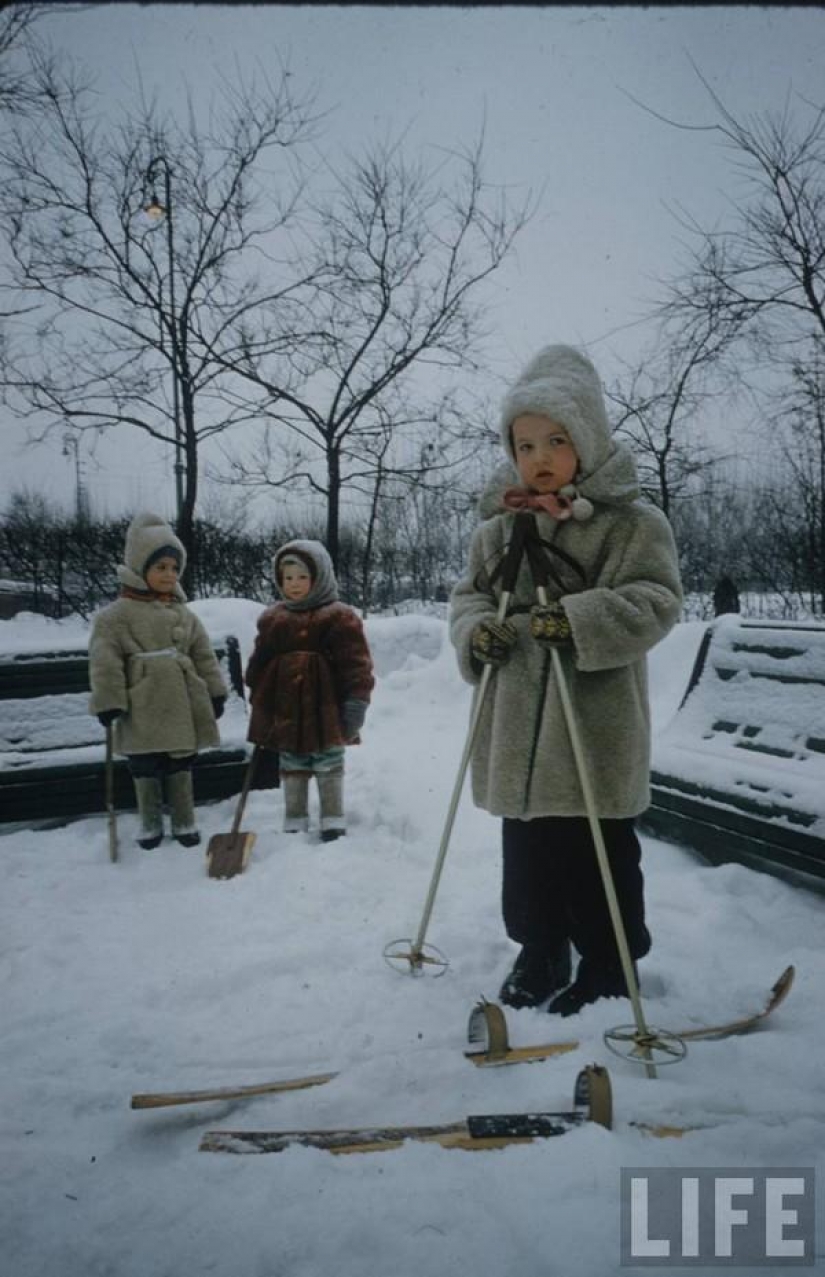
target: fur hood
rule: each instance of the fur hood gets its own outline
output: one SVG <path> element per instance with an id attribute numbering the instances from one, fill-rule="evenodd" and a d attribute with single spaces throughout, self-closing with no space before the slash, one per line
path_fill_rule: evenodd
<path id="1" fill-rule="evenodd" d="M 575 348 L 564 345 L 549 345 L 541 350 L 531 359 L 505 397 L 501 410 L 500 429 L 503 446 L 509 457 L 514 460 L 510 428 L 515 418 L 523 414 L 532 413 L 546 416 L 566 429 L 577 453 L 580 465 L 579 478 L 584 480 L 600 469 L 618 446 L 612 439 L 600 380 L 590 360 Z"/>
<path id="2" fill-rule="evenodd" d="M 187 556 L 183 545 L 167 522 L 158 515 L 144 511 L 133 518 L 127 530 L 123 563 L 117 567 L 116 574 L 122 584 L 132 589 L 146 591 L 148 587 L 143 573 L 150 557 L 163 547 L 168 546 L 174 549 L 180 560 L 180 572 L 184 570 Z M 175 597 L 180 601 L 185 601 L 186 596 L 178 583 L 175 590 Z"/>

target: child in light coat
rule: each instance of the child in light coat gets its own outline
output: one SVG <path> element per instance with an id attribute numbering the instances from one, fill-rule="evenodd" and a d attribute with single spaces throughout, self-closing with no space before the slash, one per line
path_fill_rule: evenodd
<path id="1" fill-rule="evenodd" d="M 284 831 L 307 831 L 309 783 L 314 776 L 319 790 L 321 839 L 330 842 L 346 832 L 343 791 L 345 745 L 357 744 L 374 684 L 372 659 L 361 621 L 354 609 L 341 602 L 330 556 L 323 544 L 314 540 L 293 540 L 279 549 L 273 559 L 273 574 L 283 600 L 266 609 L 258 621 L 256 642 L 244 677 L 251 690 L 250 742 L 278 751 L 285 802 Z"/>
<path id="2" fill-rule="evenodd" d="M 162 839 L 164 790 L 171 814 L 172 835 L 184 846 L 196 846 L 200 839 L 194 812 L 192 769 L 197 750 L 219 744 L 218 724 L 228 693 L 213 647 L 200 620 L 189 609 L 178 579 L 187 558 L 182 544 L 162 517 L 146 512 L 135 517 L 126 532 L 125 561 L 116 571 L 121 584 L 120 597 L 95 617 L 89 649 L 91 695 L 90 710 L 104 726 L 114 723 L 114 749 L 125 756 L 134 782 L 141 828 L 138 844 L 147 850 L 158 846 Z"/>
<path id="3" fill-rule="evenodd" d="M 658 508 L 641 501 L 635 464 L 627 446 L 611 437 L 600 383 L 592 363 L 574 348 L 558 345 L 545 348 L 530 362 L 505 399 L 499 428 L 508 461 L 493 477 L 481 501 L 482 523 L 473 536 L 466 574 L 452 593 L 450 625 L 461 673 L 476 684 L 486 663 L 493 666 L 472 758 L 472 794 L 477 805 L 502 818 L 503 860 L 502 906 L 506 932 L 522 947 L 499 995 L 510 1006 L 537 1006 L 552 998 L 549 1011 L 567 1016 L 603 996 L 622 996 L 627 992 L 549 649 L 557 647 L 568 683 L 632 958 L 644 956 L 651 943 L 645 920 L 643 881 L 634 818 L 648 806 L 650 738 L 646 654 L 679 619 L 682 596 L 675 545 L 669 524 Z M 547 607 L 539 606 L 526 557 L 504 620 L 497 621 L 501 567 L 518 510 L 532 511 L 550 569 Z M 572 985 L 569 941 L 581 956 Z"/>

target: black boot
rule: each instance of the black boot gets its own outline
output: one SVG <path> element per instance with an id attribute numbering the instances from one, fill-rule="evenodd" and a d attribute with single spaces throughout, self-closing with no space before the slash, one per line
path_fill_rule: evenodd
<path id="1" fill-rule="evenodd" d="M 162 834 L 155 835 L 137 838 L 138 845 L 143 849 L 152 850 L 159 846 L 162 840 Z"/>
<path id="2" fill-rule="evenodd" d="M 584 1007 L 606 997 L 628 997 L 629 995 L 623 970 L 620 966 L 602 964 L 582 958 L 578 966 L 575 981 L 551 1001 L 547 1009 L 548 1013 L 567 1017 L 577 1013 Z M 632 968 L 638 985 L 638 975 L 635 961 Z"/>
<path id="3" fill-rule="evenodd" d="M 504 1004 L 515 1008 L 536 1007 L 569 982 L 571 972 L 570 945 L 566 940 L 554 950 L 525 945 L 516 959 L 514 965 L 501 987 L 499 997 Z"/>

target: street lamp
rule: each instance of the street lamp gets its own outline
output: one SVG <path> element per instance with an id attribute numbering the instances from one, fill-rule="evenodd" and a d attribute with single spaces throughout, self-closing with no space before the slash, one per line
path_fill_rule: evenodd
<path id="1" fill-rule="evenodd" d="M 151 190 L 150 197 L 143 210 L 151 220 L 156 223 L 166 219 L 170 304 L 170 323 L 172 347 L 173 404 L 175 460 L 174 464 L 177 526 L 180 530 L 183 505 L 183 443 L 180 407 L 180 375 L 179 346 L 175 300 L 175 286 L 173 224 L 171 190 L 171 170 L 165 155 L 159 154 L 150 161 L 146 171 L 145 183 Z M 160 201 L 154 188 L 158 166 L 163 169 L 164 193 L 165 204 Z"/>
<path id="2" fill-rule="evenodd" d="M 86 506 L 82 483 L 81 467 L 78 435 L 70 431 L 65 431 L 63 437 L 63 444 L 62 455 L 68 457 L 71 451 L 74 451 L 75 471 L 75 497 L 76 519 L 79 524 L 84 521 L 86 514 Z"/>

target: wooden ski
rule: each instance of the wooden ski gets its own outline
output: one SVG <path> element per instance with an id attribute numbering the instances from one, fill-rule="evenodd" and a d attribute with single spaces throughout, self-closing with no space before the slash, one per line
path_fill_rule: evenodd
<path id="1" fill-rule="evenodd" d="M 200 1143 L 200 1151 L 240 1154 L 279 1152 L 293 1146 L 316 1148 L 336 1154 L 383 1151 L 398 1148 L 409 1140 L 439 1143 L 441 1147 L 471 1150 L 487 1150 L 562 1135 L 590 1121 L 610 1129 L 612 1124 L 612 1100 L 609 1076 L 604 1066 L 592 1065 L 582 1070 L 576 1078 L 573 1109 L 564 1112 L 507 1114 L 472 1116 L 449 1124 L 404 1126 L 380 1126 L 345 1129 L 276 1131 L 206 1131 Z"/>
<path id="2" fill-rule="evenodd" d="M 207 1090 L 136 1094 L 131 1096 L 131 1109 L 145 1109 L 198 1103 L 215 1100 L 228 1100 L 241 1099 L 271 1093 L 286 1092 L 325 1084 L 337 1076 L 336 1072 L 326 1073 L 238 1087 L 225 1087 Z"/>
<path id="3" fill-rule="evenodd" d="M 795 973 L 795 966 L 789 965 L 772 987 L 770 994 L 763 1008 L 748 1016 L 715 1026 L 703 1026 L 696 1028 L 688 1028 L 675 1035 L 685 1040 L 696 1040 L 720 1038 L 747 1033 L 757 1026 L 778 1008 L 788 995 L 793 984 Z"/>
<path id="4" fill-rule="evenodd" d="M 492 1067 L 546 1059 L 578 1049 L 581 1044 L 578 1039 L 519 1047 L 510 1047 L 504 1012 L 498 1004 L 481 999 L 472 1010 L 468 1026 L 468 1040 L 472 1048 L 464 1053 L 467 1058 L 478 1067 Z M 778 1008 L 788 995 L 795 977 L 795 968 L 790 964 L 772 987 L 768 999 L 762 1008 L 750 1015 L 713 1026 L 690 1027 L 671 1032 L 669 1036 L 687 1041 L 711 1040 L 748 1033 L 760 1024 Z M 627 1034 L 631 1041 L 635 1032 L 628 1027 Z"/>

